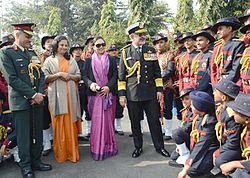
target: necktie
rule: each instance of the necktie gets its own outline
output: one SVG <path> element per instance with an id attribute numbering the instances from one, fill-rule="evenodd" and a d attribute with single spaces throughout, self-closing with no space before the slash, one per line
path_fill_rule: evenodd
<path id="1" fill-rule="evenodd" d="M 142 48 L 140 45 L 138 48 L 137 46 L 137 50 L 138 54 L 141 54 Z"/>

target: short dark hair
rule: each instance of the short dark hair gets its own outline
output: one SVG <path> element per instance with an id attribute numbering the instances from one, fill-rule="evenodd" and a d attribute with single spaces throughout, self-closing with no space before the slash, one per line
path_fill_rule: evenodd
<path id="1" fill-rule="evenodd" d="M 103 37 L 99 36 L 97 36 L 97 38 L 96 36 L 93 40 L 94 45 L 96 42 L 97 41 L 100 39 L 102 39 L 106 44 L 106 42 Z"/>
<path id="2" fill-rule="evenodd" d="M 62 35 L 58 35 L 60 36 L 56 36 L 53 41 L 52 44 L 52 54 L 54 58 L 56 54 L 58 49 L 58 45 L 60 41 L 64 40 L 68 41 L 67 42 L 69 46 L 69 41 L 67 37 Z M 67 51 L 64 55 L 64 56 L 68 61 L 70 58 L 70 56 L 68 52 Z"/>

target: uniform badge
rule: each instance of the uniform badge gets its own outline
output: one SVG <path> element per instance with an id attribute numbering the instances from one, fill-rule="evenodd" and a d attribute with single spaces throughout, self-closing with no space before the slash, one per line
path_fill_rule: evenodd
<path id="1" fill-rule="evenodd" d="M 26 70 L 23 69 L 21 70 L 20 71 L 21 74 L 26 74 Z"/>
<path id="2" fill-rule="evenodd" d="M 133 57 L 130 57 L 126 58 L 126 60 L 131 60 L 132 58 Z"/>
<path id="3" fill-rule="evenodd" d="M 231 61 L 232 59 L 232 55 L 230 55 L 227 57 L 227 61 Z"/>
<path id="4" fill-rule="evenodd" d="M 202 69 L 205 70 L 206 70 L 207 66 L 206 62 L 203 62 L 202 65 Z"/>
<path id="5" fill-rule="evenodd" d="M 24 60 L 20 58 L 21 59 L 16 59 L 16 62 L 20 62 Z"/>
<path id="6" fill-rule="evenodd" d="M 147 61 L 153 61 L 157 60 L 157 56 L 156 53 L 152 53 L 152 51 L 147 51 L 147 53 L 142 54 L 144 55 L 144 59 Z"/>

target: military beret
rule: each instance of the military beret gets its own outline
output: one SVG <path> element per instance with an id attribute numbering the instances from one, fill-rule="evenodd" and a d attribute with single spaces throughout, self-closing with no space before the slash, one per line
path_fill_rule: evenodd
<path id="1" fill-rule="evenodd" d="M 195 108 L 196 109 L 201 112 L 209 113 L 210 111 L 211 113 L 212 109 L 213 111 L 215 106 L 213 98 L 207 93 L 202 91 L 200 91 L 194 90 L 196 91 L 192 91 L 189 95 L 190 99 L 192 100 L 192 104 Z"/>

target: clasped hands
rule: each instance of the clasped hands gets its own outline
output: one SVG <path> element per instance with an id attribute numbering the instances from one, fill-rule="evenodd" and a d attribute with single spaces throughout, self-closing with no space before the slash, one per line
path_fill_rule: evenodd
<path id="1" fill-rule="evenodd" d="M 93 82 L 92 84 L 91 82 L 90 89 L 91 91 L 95 92 L 99 92 L 101 96 L 107 96 L 110 91 L 109 87 L 108 86 L 104 86 L 100 88 L 102 89 L 99 91 L 97 91 L 97 88 L 98 84 Z"/>

